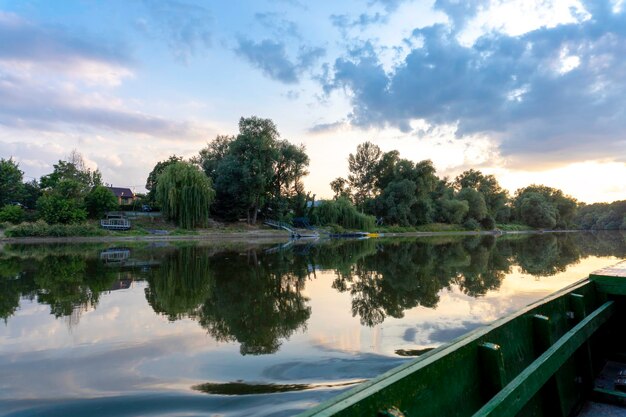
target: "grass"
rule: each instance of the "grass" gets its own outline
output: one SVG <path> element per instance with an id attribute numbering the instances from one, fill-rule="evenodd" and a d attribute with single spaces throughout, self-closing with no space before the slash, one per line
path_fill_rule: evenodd
<path id="1" fill-rule="evenodd" d="M 520 224 L 509 223 L 507 224 L 498 224 L 496 225 L 497 229 L 504 231 L 529 231 L 536 230 L 531 227 L 526 225 Z"/>

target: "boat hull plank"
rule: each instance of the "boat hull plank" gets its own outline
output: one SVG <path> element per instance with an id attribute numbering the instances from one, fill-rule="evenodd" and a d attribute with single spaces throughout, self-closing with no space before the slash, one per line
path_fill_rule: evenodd
<path id="1" fill-rule="evenodd" d="M 337 416 L 377 416 L 397 410 L 407 417 L 497 415 L 541 416 L 570 415 L 578 409 L 592 386 L 593 370 L 603 367 L 600 363 L 589 364 L 592 351 L 594 362 L 603 343 L 596 343 L 596 339 L 606 337 L 603 331 L 595 333 L 617 309 L 614 303 L 617 291 L 605 292 L 606 286 L 600 285 L 594 280 L 584 279 L 518 312 L 459 338 L 448 344 L 429 352 L 412 362 L 390 371 L 303 414 L 308 417 Z M 490 344 L 499 348 L 497 353 L 486 353 L 485 346 Z M 597 279 L 616 279 L 620 276 L 613 270 L 614 276 L 597 275 Z M 546 317 L 545 324 L 538 324 L 537 315 Z M 501 370 L 499 355 L 505 367 Z"/>

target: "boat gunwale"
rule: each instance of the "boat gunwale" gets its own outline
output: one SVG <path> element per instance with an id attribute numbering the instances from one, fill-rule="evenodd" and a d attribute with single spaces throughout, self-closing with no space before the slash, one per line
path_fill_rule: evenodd
<path id="1" fill-rule="evenodd" d="M 561 297 L 575 290 L 593 283 L 591 275 L 571 284 L 516 311 L 458 337 L 447 343 L 432 350 L 417 358 L 390 370 L 373 379 L 317 405 L 313 408 L 298 415 L 300 417 L 317 416 L 315 417 L 329 416 L 359 402 L 363 399 L 390 386 L 416 371 L 429 365 L 451 353 L 476 341 L 496 328 L 527 314 L 532 310 Z"/>

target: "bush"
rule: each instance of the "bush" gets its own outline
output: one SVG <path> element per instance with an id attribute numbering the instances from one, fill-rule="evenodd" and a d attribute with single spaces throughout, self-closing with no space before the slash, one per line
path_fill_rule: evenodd
<path id="1" fill-rule="evenodd" d="M 21 206 L 15 205 L 5 205 L 0 211 L 0 222 L 7 222 L 15 224 L 19 223 L 23 220 L 24 216 L 24 211 Z"/>
<path id="2" fill-rule="evenodd" d="M 79 207 L 75 200 L 62 197 L 58 195 L 44 195 L 38 199 L 37 206 L 40 216 L 46 223 L 51 224 L 61 223 L 66 224 L 79 223 L 83 221 L 87 218 L 87 211 Z"/>
<path id="3" fill-rule="evenodd" d="M 49 225 L 44 221 L 40 220 L 34 223 L 24 223 L 11 227 L 4 232 L 7 237 L 62 237 L 85 236 L 97 236 L 106 235 L 105 231 L 90 224 L 77 224 L 63 225 L 59 224 Z"/>
<path id="4" fill-rule="evenodd" d="M 471 218 L 470 218 L 463 223 L 463 227 L 467 230 L 480 230 L 480 224 L 475 219 Z"/>
<path id="5" fill-rule="evenodd" d="M 481 220 L 480 224 L 484 230 L 492 230 L 496 227 L 496 223 L 494 218 L 489 215 L 488 216 Z"/>
<path id="6" fill-rule="evenodd" d="M 117 199 L 114 194 L 107 188 L 103 186 L 96 186 L 89 192 L 85 198 L 85 206 L 91 218 L 102 218 L 106 212 L 118 209 Z"/>
<path id="7" fill-rule="evenodd" d="M 340 198 L 335 200 L 324 201 L 321 205 L 314 210 L 311 216 L 314 223 L 320 225 L 338 225 L 349 230 L 373 230 L 375 227 L 375 217 L 358 212 L 354 205 L 348 200 L 344 198 Z"/>

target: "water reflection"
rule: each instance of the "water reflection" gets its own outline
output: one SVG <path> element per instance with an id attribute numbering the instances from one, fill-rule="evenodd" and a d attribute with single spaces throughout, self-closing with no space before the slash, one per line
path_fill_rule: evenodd
<path id="1" fill-rule="evenodd" d="M 277 351 L 282 342 L 299 330 L 305 330 L 311 311 L 305 289 L 307 281 L 315 278 L 319 270 L 331 271 L 336 275 L 332 285 L 336 291 L 350 295 L 352 315 L 358 317 L 363 325 L 372 326 L 382 323 L 387 317 L 401 318 L 406 310 L 419 306 L 433 308 L 438 305 L 442 290 L 455 286 L 468 296 L 479 297 L 491 290 L 496 290 L 515 264 L 524 273 L 539 277 L 552 276 L 589 255 L 625 257 L 626 253 L 624 233 L 566 233 L 508 237 L 478 236 L 462 239 L 452 238 L 341 241 L 249 248 L 235 250 L 199 245 L 170 246 L 157 248 L 146 246 L 123 248 L 61 246 L 55 249 L 48 246 L 6 246 L 0 254 L 0 317 L 7 321 L 17 311 L 21 299 L 33 300 L 50 308 L 50 313 L 56 317 L 67 317 L 71 326 L 77 322 L 82 312 L 97 307 L 102 293 L 127 288 L 134 281 L 146 281 L 145 298 L 154 312 L 165 316 L 171 321 L 187 318 L 195 320 L 217 341 L 237 342 L 243 355 L 271 354 Z"/>

